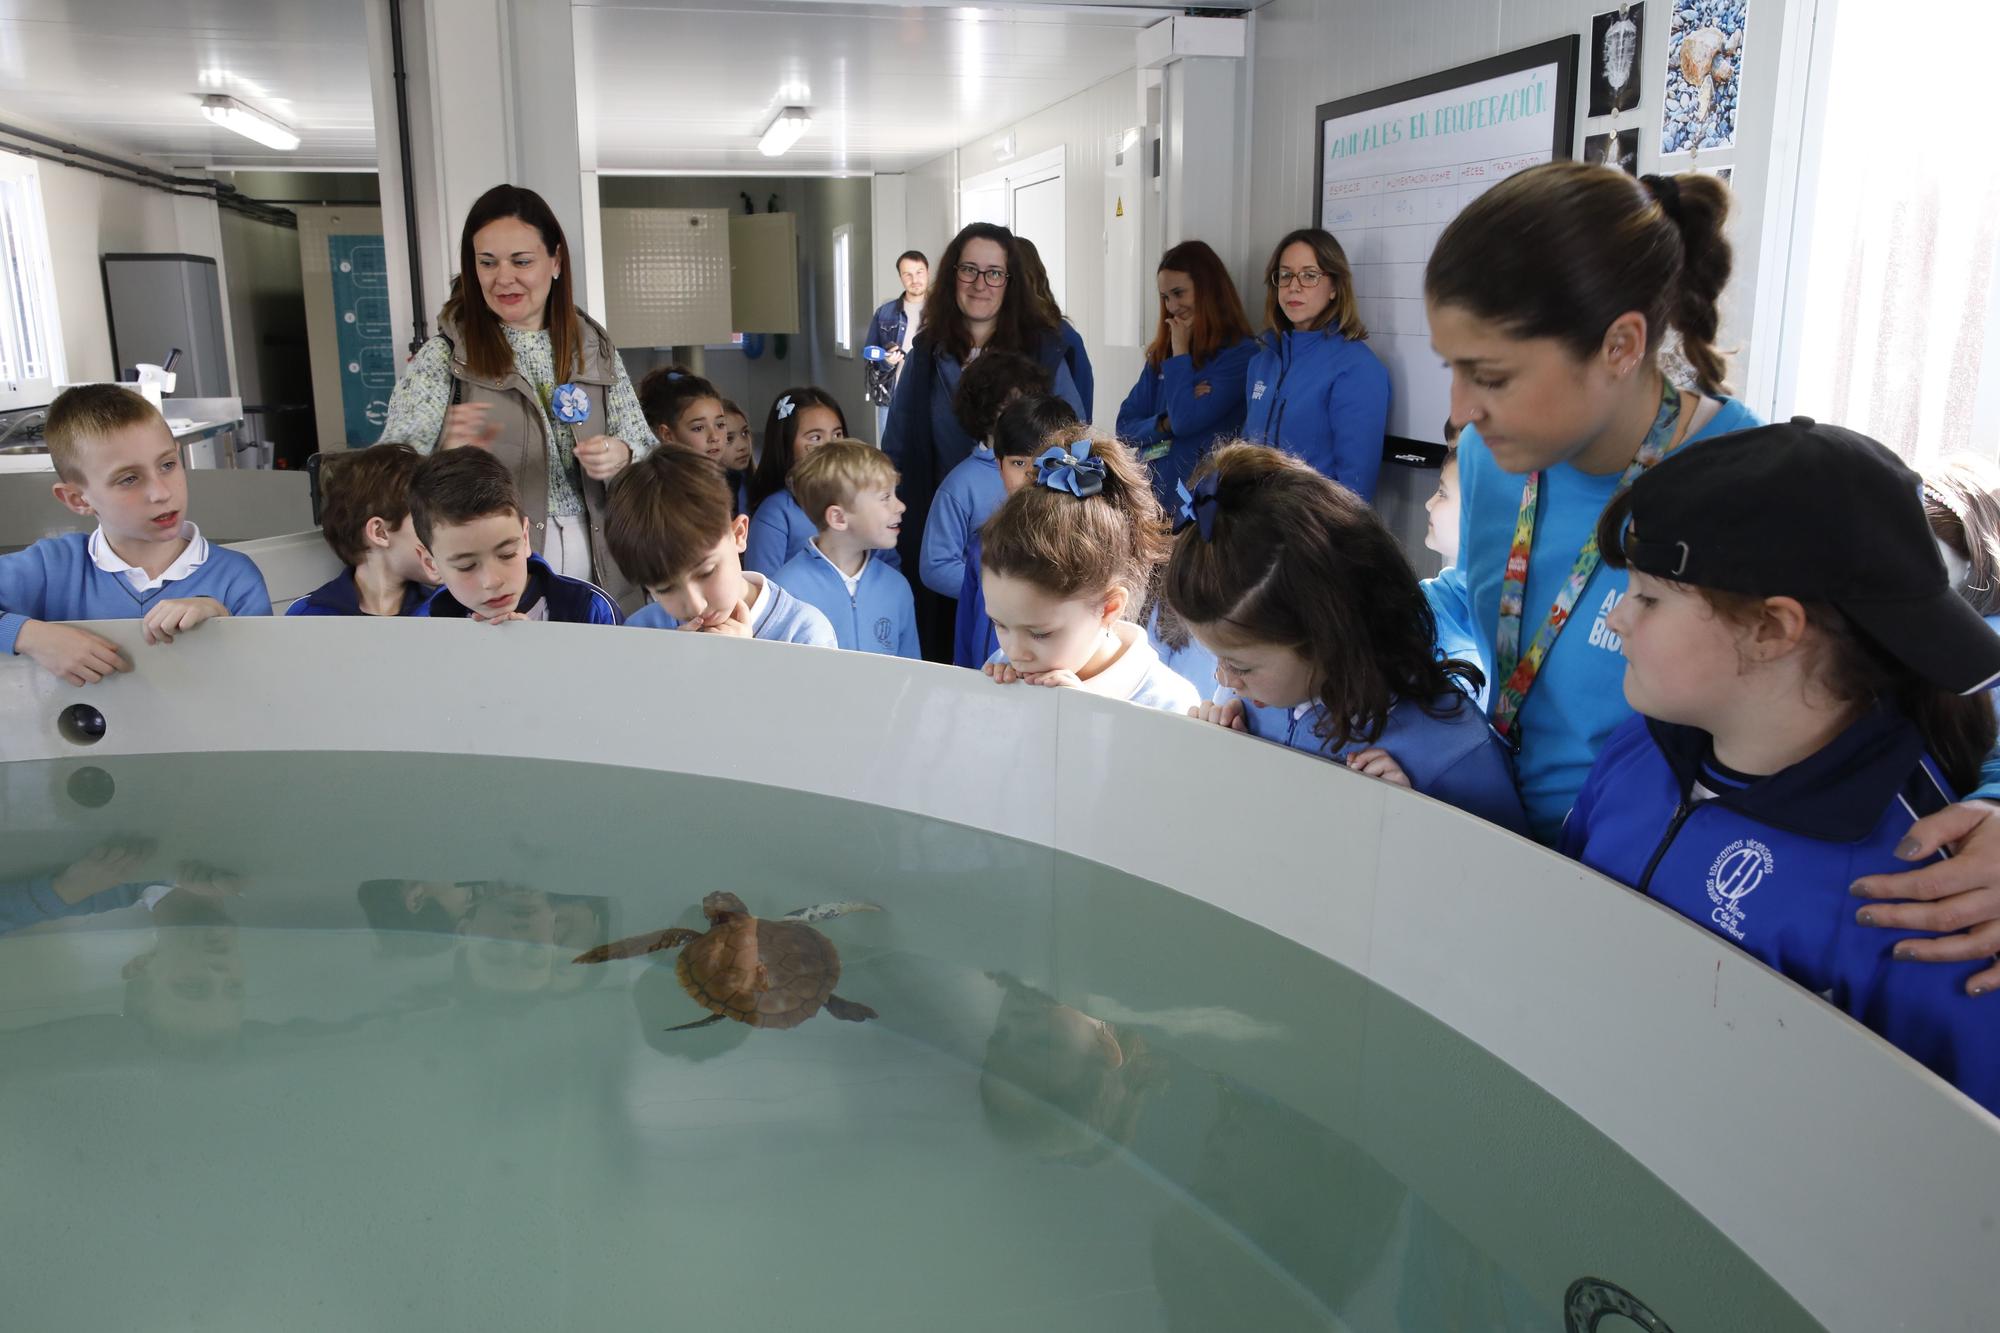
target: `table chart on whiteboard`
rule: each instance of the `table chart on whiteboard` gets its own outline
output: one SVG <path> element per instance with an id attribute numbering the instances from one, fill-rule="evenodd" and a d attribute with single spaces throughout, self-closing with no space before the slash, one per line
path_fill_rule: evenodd
<path id="1" fill-rule="evenodd" d="M 1448 402 L 1449 373 L 1430 349 L 1423 297 L 1424 268 L 1445 226 L 1478 195 L 1514 172 L 1550 160 L 1552 153 L 1545 151 L 1378 175 L 1325 181 L 1322 205 L 1323 224 L 1340 243 L 1352 267 L 1358 308 L 1372 347 L 1390 370 L 1392 386 L 1389 433 L 1417 439 L 1435 439 L 1443 422 L 1411 420 L 1411 404 Z"/>

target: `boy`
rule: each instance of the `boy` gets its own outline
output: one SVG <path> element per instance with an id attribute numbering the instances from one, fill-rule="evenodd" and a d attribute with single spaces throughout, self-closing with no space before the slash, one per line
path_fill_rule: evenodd
<path id="1" fill-rule="evenodd" d="M 1001 485 L 1002 500 L 1025 487 L 1036 476 L 1036 461 L 1053 432 L 1080 424 L 1078 416 L 1065 400 L 1043 392 L 1016 398 L 1008 404 L 992 427 L 994 465 Z M 954 625 L 953 663 L 979 670 L 1000 647 L 987 613 L 980 574 L 981 556 L 979 524 L 969 532 Z"/>
<path id="2" fill-rule="evenodd" d="M 1049 371 L 1029 357 L 1003 351 L 984 353 L 965 369 L 953 400 L 954 416 L 968 435 L 981 444 L 949 472 L 937 489 L 923 530 L 919 572 L 926 586 L 945 598 L 958 598 L 967 573 L 966 554 L 972 537 L 1010 491 L 1003 487 L 993 445 L 996 423 L 1005 407 L 1024 395 L 1048 395 L 1052 383 Z M 976 561 L 971 576 L 977 580 Z"/>
<path id="3" fill-rule="evenodd" d="M 623 618 L 608 595 L 590 583 L 560 575 L 531 550 L 529 528 L 509 468 L 484 448 L 468 447 L 440 452 L 422 460 L 412 476 L 409 511 L 430 577 L 442 585 L 413 613 L 426 618 L 469 618 L 489 625 L 520 620 L 619 625 Z"/>
<path id="4" fill-rule="evenodd" d="M 653 599 L 630 618 L 631 625 L 836 647 L 836 635 L 823 613 L 787 594 L 776 582 L 742 568 L 741 558 L 748 539 L 749 519 L 734 504 L 726 473 L 718 463 L 679 446 L 664 446 L 626 470 L 612 486 L 607 503 L 605 536 L 615 561 Z"/>
<path id="5" fill-rule="evenodd" d="M 816 525 L 819 534 L 777 572 L 776 578 L 799 599 L 819 609 L 833 625 L 839 648 L 921 659 L 912 592 L 904 575 L 874 557 L 874 552 L 894 550 L 906 506 L 895 494 L 900 475 L 887 456 L 868 444 L 843 439 L 812 450 L 793 470 L 789 484 L 794 496 Z"/>
<path id="6" fill-rule="evenodd" d="M 110 640 L 60 621 L 143 618 L 146 643 L 162 643 L 217 616 L 271 614 L 270 600 L 260 572 L 248 556 L 210 545 L 186 515 L 188 486 L 179 451 L 161 414 L 135 392 L 115 385 L 97 384 L 66 389 L 49 408 L 44 432 L 58 479 L 52 493 L 74 513 L 98 519 L 96 531 L 52 536 L 0 560 L 0 651 L 28 656 L 44 669 L 76 686 L 93 683 L 131 666 Z"/>
<path id="7" fill-rule="evenodd" d="M 387 443 L 325 458 L 322 471 L 324 493 L 321 526 L 327 544 L 346 567 L 341 574 L 294 603 L 286 611 L 289 616 L 412 616 L 432 593 L 432 582 L 424 566 L 421 545 L 410 517 L 410 485 L 422 456 L 405 444 Z"/>

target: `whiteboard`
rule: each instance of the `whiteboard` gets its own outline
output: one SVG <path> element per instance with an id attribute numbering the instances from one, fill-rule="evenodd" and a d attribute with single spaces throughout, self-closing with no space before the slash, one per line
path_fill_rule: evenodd
<path id="1" fill-rule="evenodd" d="M 1450 373 L 1430 346 L 1423 299 L 1424 268 L 1443 229 L 1472 199 L 1512 173 L 1571 153 L 1579 37 L 1573 36 L 1318 107 L 1317 222 L 1338 239 L 1353 269 L 1359 313 L 1370 334 L 1368 344 L 1390 371 L 1391 393 L 1388 434 L 1395 440 L 1441 445 L 1449 407 Z"/>

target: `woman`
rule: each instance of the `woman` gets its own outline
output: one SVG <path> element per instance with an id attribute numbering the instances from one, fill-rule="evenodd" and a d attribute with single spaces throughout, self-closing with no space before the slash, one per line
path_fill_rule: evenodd
<path id="1" fill-rule="evenodd" d="M 951 407 L 965 364 L 988 347 L 1020 352 L 1051 370 L 1055 393 L 1083 415 L 1085 407 L 1065 360 L 1066 344 L 1054 322 L 1021 277 L 1023 271 L 1015 236 L 1004 227 L 977 222 L 964 228 L 945 249 L 924 307 L 923 319 L 894 394 L 883 446 L 902 474 L 901 495 L 907 505 L 898 550 L 903 569 L 920 569 L 922 531 L 938 482 L 979 445 L 960 426 Z M 951 631 L 947 606 L 925 588 L 917 588 L 919 621 L 927 658 L 948 661 Z"/>
<path id="2" fill-rule="evenodd" d="M 1238 294 L 1220 258 L 1203 242 L 1196 240 L 1175 245 L 1161 258 L 1156 277 L 1161 306 L 1156 334 L 1146 353 L 1146 365 L 1118 413 L 1116 434 L 1138 451 L 1151 469 L 1156 496 L 1173 513 L 1177 488 L 1216 444 L 1241 435 L 1246 413 L 1246 370 L 1258 348 Z"/>
<path id="3" fill-rule="evenodd" d="M 1713 436 L 1759 424 L 1753 412 L 1726 394 L 1717 338 L 1720 300 L 1733 264 L 1725 229 L 1730 194 L 1717 178 L 1694 173 L 1636 181 L 1615 169 L 1555 161 L 1517 174 L 1478 197 L 1445 229 L 1427 266 L 1425 296 L 1433 345 L 1452 370 L 1452 421 L 1461 425 L 1459 563 L 1425 585 L 1439 620 L 1472 627 L 1491 672 L 1489 709 L 1496 729 L 1515 751 L 1518 783 L 1534 837 L 1552 842 L 1607 736 L 1629 718 L 1621 640 L 1605 623 L 1626 592 L 1625 572 L 1601 567 L 1595 537 L 1599 515 L 1614 496 L 1659 459 Z M 2000 813 L 1968 801 L 1917 822 L 1906 845 L 1913 859 L 1927 859 L 1940 845 L 1955 849 L 1954 859 L 1900 875 L 1870 875 L 1852 887 L 1863 897 L 1929 901 L 1860 905 L 1863 924 L 1925 931 L 1971 927 L 1964 934 L 1898 946 L 1912 959 L 1963 961 L 2000 952 Z M 1657 353 L 1670 327 L 1696 382 L 1682 389 L 1662 374 Z M 2000 987 L 2000 965 L 1970 978 L 1973 993 Z M 1990 760 L 1983 796 L 1999 794 Z"/>
<path id="4" fill-rule="evenodd" d="M 1250 385 L 1244 437 L 1294 454 L 1332 480 L 1339 482 L 1373 504 L 1387 424 L 1390 384 L 1387 370 L 1365 343 L 1368 334 L 1359 314 L 1349 263 L 1334 236 L 1322 229 L 1296 230 L 1277 243 L 1265 268 L 1268 331 L 1246 374 Z"/>
<path id="5" fill-rule="evenodd" d="M 1055 325 L 1065 344 L 1064 361 L 1070 372 L 1087 417 L 1094 413 L 1094 371 L 1081 335 L 1063 314 L 1053 292 L 1052 285 L 1036 245 L 1025 236 L 1016 235 L 1015 240 L 1023 280 L 1048 317 Z"/>
<path id="6" fill-rule="evenodd" d="M 539 552 L 558 573 L 596 581 L 626 611 L 637 605 L 638 591 L 619 573 L 602 540 L 605 485 L 651 448 L 654 438 L 609 333 L 574 306 L 570 259 L 560 224 L 538 193 L 502 184 L 482 194 L 469 211 L 461 233 L 459 276 L 439 317 L 440 333 L 420 348 L 391 397 L 382 440 L 408 444 L 422 452 L 469 446 L 488 448 L 510 466 Z"/>

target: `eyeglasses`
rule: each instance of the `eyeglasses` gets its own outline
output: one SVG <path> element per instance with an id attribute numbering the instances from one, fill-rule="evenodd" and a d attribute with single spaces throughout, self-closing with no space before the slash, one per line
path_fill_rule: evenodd
<path id="1" fill-rule="evenodd" d="M 983 279 L 985 286 L 996 288 L 1004 286 L 1009 276 L 1007 269 L 996 267 L 982 268 L 970 263 L 960 263 L 954 267 L 959 282 L 970 285 Z"/>
<path id="2" fill-rule="evenodd" d="M 1317 287 L 1326 276 L 1325 272 L 1317 269 L 1308 268 L 1295 271 L 1287 269 L 1279 269 L 1270 276 L 1270 283 L 1273 287 L 1281 289 L 1295 284 L 1302 289 L 1311 289 Z"/>

